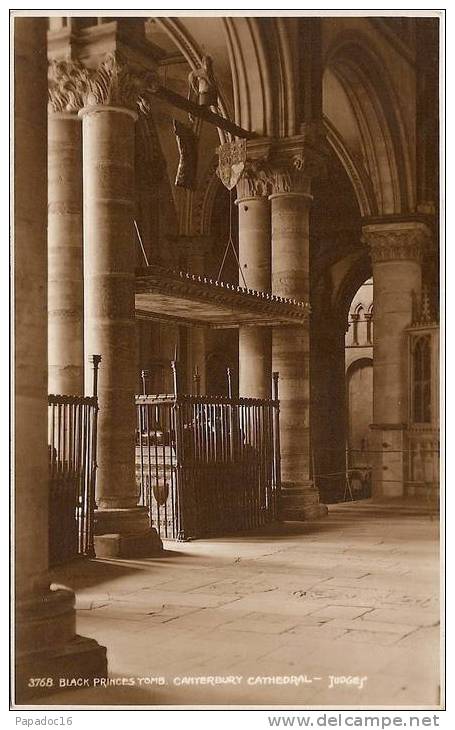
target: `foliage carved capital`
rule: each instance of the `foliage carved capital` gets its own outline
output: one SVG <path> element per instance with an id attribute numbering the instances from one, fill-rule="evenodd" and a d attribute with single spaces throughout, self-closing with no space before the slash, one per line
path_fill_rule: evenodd
<path id="1" fill-rule="evenodd" d="M 270 164 L 271 168 L 271 194 L 290 193 L 298 193 L 309 194 L 311 181 L 315 177 L 324 177 L 326 173 L 326 157 L 323 147 L 302 136 L 283 140 L 272 151 Z"/>
<path id="2" fill-rule="evenodd" d="M 49 86 L 48 91 L 49 111 L 55 113 L 77 113 L 84 105 L 84 98 L 87 88 L 89 73 L 78 61 L 61 61 L 53 60 L 49 66 Z"/>
<path id="3" fill-rule="evenodd" d="M 409 221 L 407 222 L 377 224 L 364 226 L 362 230 L 362 240 L 368 245 L 373 263 L 378 263 L 399 260 L 405 260 L 421 262 L 424 253 L 430 242 L 430 230 L 425 224 L 420 222 Z"/>
<path id="4" fill-rule="evenodd" d="M 157 74 L 153 71 L 133 69 L 131 65 L 118 51 L 107 54 L 95 71 L 90 74 L 85 99 L 86 106 L 99 105 L 118 106 L 133 110 L 139 109 L 145 113 L 149 112 L 151 95 L 156 91 L 159 85 Z"/>
<path id="5" fill-rule="evenodd" d="M 247 160 L 241 176 L 237 184 L 237 192 L 238 200 L 249 198 L 254 198 L 269 197 L 271 190 L 272 172 L 266 160 L 261 159 L 255 160 Z"/>

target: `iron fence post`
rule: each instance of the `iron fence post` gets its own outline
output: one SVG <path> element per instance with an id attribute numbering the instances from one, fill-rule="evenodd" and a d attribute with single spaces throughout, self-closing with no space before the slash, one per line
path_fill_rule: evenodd
<path id="1" fill-rule="evenodd" d="M 99 365 L 101 361 L 101 355 L 94 354 L 91 358 L 91 361 L 93 365 L 93 397 L 97 399 L 98 393 L 98 383 Z"/>
<path id="2" fill-rule="evenodd" d="M 276 492 L 275 503 L 275 518 L 277 518 L 281 491 L 281 464 L 280 441 L 280 415 L 279 392 L 279 373 L 275 370 L 272 375 L 272 389 L 274 420 L 274 452 L 275 474 L 275 488 Z"/>
<path id="3" fill-rule="evenodd" d="M 98 354 L 93 354 L 91 358 L 91 362 L 93 366 L 93 396 L 94 400 L 93 415 L 92 444 L 91 443 L 92 461 L 91 468 L 89 504 L 87 553 L 88 557 L 95 557 L 94 542 L 94 513 L 97 507 L 96 502 L 96 477 L 98 464 L 97 463 L 97 437 L 98 415 L 99 408 L 98 401 L 98 385 L 99 367 L 102 357 Z"/>
<path id="4" fill-rule="evenodd" d="M 175 417 L 174 421 L 175 429 L 176 472 L 178 505 L 178 518 L 177 541 L 184 541 L 187 539 L 186 528 L 187 517 L 186 512 L 186 506 L 187 498 L 185 485 L 184 464 L 183 439 L 181 416 L 181 406 L 179 398 L 179 379 L 178 364 L 176 359 L 171 361 L 171 365 L 173 376 L 174 398 L 174 411 Z"/>

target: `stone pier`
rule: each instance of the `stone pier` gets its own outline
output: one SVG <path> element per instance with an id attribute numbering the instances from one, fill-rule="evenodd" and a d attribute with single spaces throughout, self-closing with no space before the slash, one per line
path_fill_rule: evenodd
<path id="1" fill-rule="evenodd" d="M 92 76 L 84 107 L 80 112 L 83 125 L 85 327 L 85 348 L 88 353 L 95 352 L 102 357 L 103 368 L 99 383 L 99 405 L 97 503 L 95 523 L 95 550 L 98 557 L 150 555 L 163 549 L 156 530 L 149 528 L 147 509 L 137 506 L 137 490 L 135 480 L 135 440 L 136 418 L 134 400 L 136 385 L 135 289 L 134 194 L 134 162 L 136 109 L 139 101 L 139 83 L 127 63 L 116 54 L 109 54 Z"/>
<path id="2" fill-rule="evenodd" d="M 266 180 L 264 172 L 258 163 L 247 163 L 247 171 L 237 184 L 238 197 L 236 202 L 239 210 L 239 256 L 240 266 L 248 288 L 269 292 L 271 288 L 271 235 L 270 204 L 268 200 Z M 271 397 L 272 358 L 271 345 L 271 327 L 240 326 L 239 331 L 239 397 L 253 397 L 263 399 Z M 239 285 L 244 286 L 244 279 L 239 272 Z"/>
<path id="3" fill-rule="evenodd" d="M 372 488 L 374 497 L 401 497 L 404 493 L 405 472 L 407 465 L 407 425 L 409 421 L 409 405 L 408 340 L 406 330 L 412 323 L 413 311 L 413 302 L 420 302 L 422 280 L 421 263 L 424 247 L 429 240 L 430 232 L 425 223 L 409 221 L 375 223 L 363 227 L 363 236 L 370 248 L 373 267 L 374 290 L 373 377 L 373 443 L 376 454 Z"/>
<path id="4" fill-rule="evenodd" d="M 51 590 L 48 568 L 48 515 L 49 505 L 47 417 L 47 390 L 48 386 L 47 347 L 47 86 L 46 18 L 16 17 L 14 23 L 15 57 L 15 92 L 14 221 L 16 317 L 15 322 L 15 450 L 14 458 L 15 482 L 15 572 L 14 576 L 15 604 L 15 702 L 22 705 L 31 696 L 53 691 L 59 687 L 59 678 L 106 676 L 106 649 L 93 640 L 75 634 L 74 594 L 68 589 Z M 38 686 L 31 680 L 36 677 L 46 677 L 46 686 Z"/>
<path id="5" fill-rule="evenodd" d="M 77 114 L 82 105 L 82 97 L 73 81 L 80 67 L 78 63 L 70 61 L 54 61 L 50 67 L 48 134 L 48 360 L 49 366 L 48 385 L 50 393 L 61 394 L 84 395 L 83 293 L 82 191 L 82 126 Z"/>
<path id="6" fill-rule="evenodd" d="M 319 494 L 310 478 L 310 422 L 309 321 L 299 327 L 273 327 L 273 370 L 279 372 L 280 426 L 282 492 L 282 516 L 286 519 L 311 519 L 327 513 L 326 507 L 319 505 Z M 309 216 L 312 199 L 310 191 L 313 160 L 310 151 L 305 148 L 303 139 L 295 138 L 286 141 L 273 163 L 271 206 L 272 232 L 272 289 L 275 294 L 304 301 L 309 301 Z"/>

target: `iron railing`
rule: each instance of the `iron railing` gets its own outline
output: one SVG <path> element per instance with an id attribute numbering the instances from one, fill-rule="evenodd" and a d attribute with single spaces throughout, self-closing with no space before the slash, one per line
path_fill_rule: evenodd
<path id="1" fill-rule="evenodd" d="M 273 398 L 265 400 L 216 396 L 178 395 L 176 368 L 173 362 L 175 392 L 171 395 L 141 395 L 136 397 L 137 418 L 136 475 L 139 503 L 148 507 L 151 521 L 162 537 L 180 540 L 216 535 L 256 527 L 277 519 L 280 484 L 278 375 L 274 374 Z"/>
<path id="2" fill-rule="evenodd" d="M 101 357 L 95 354 L 92 358 L 93 368 L 93 396 L 48 395 L 49 498 L 49 562 L 50 566 L 69 561 L 79 555 L 94 556 L 94 543 L 93 530 L 95 499 L 98 400 L 97 393 L 98 368 Z"/>

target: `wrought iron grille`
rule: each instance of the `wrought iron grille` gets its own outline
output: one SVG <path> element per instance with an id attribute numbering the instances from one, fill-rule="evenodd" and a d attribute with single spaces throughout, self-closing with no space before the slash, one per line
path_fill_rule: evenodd
<path id="1" fill-rule="evenodd" d="M 100 356 L 92 356 L 94 368 L 94 396 L 48 395 L 48 402 L 49 501 L 49 562 L 50 566 L 69 561 L 79 555 L 94 556 L 93 524 L 94 520 L 95 497 L 97 428 L 98 401 L 97 396 L 97 374 Z"/>
<path id="2" fill-rule="evenodd" d="M 277 518 L 280 483 L 279 438 L 279 407 L 276 376 L 273 399 L 267 400 L 211 396 L 169 395 L 141 395 L 136 397 L 137 418 L 136 475 L 139 503 L 148 507 L 151 521 L 162 537 L 181 540 L 220 534 L 257 527 Z"/>

